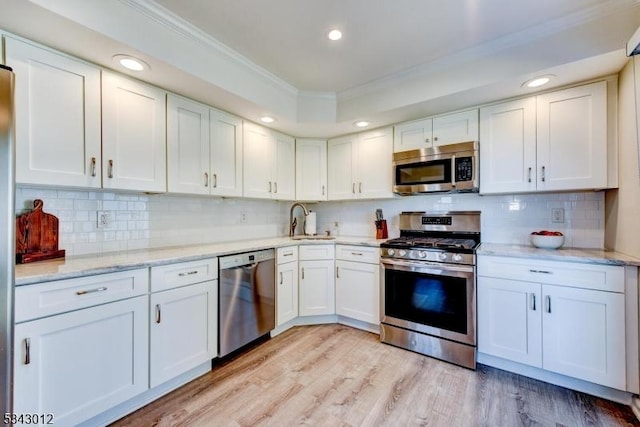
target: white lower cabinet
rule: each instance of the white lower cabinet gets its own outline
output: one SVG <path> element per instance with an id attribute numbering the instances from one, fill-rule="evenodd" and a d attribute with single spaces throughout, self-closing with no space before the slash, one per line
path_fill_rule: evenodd
<path id="1" fill-rule="evenodd" d="M 334 274 L 335 264 L 335 249 L 334 245 L 304 245 L 299 248 L 299 315 L 302 316 L 335 314 L 335 278 Z"/>
<path id="2" fill-rule="evenodd" d="M 276 293 L 277 297 L 276 310 L 276 324 L 279 326 L 298 317 L 298 303 L 299 296 L 298 289 L 298 249 L 295 245 L 291 247 L 277 248 L 277 255 L 278 262 L 277 271 L 277 278 Z"/>
<path id="3" fill-rule="evenodd" d="M 338 245 L 336 251 L 336 314 L 372 324 L 379 325 L 380 315 L 379 252 L 379 248 Z"/>
<path id="4" fill-rule="evenodd" d="M 479 256 L 478 264 L 478 352 L 621 390 L 626 390 L 625 316 L 625 303 L 623 267 L 547 261 L 533 261 L 525 259 Z M 583 272 L 585 276 L 582 288 L 575 274 L 572 279 L 567 273 L 575 270 Z"/>
<path id="5" fill-rule="evenodd" d="M 53 424 L 64 426 L 76 425 L 147 390 L 148 386 L 148 301 L 146 295 L 21 323 L 15 326 L 15 352 L 14 413 L 54 414 Z"/>

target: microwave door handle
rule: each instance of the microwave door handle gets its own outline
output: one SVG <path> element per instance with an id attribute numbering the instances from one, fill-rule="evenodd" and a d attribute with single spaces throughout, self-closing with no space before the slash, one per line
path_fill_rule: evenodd
<path id="1" fill-rule="evenodd" d="M 456 156 L 454 153 L 451 157 L 451 187 L 454 188 L 456 187 L 456 175 L 455 164 Z"/>

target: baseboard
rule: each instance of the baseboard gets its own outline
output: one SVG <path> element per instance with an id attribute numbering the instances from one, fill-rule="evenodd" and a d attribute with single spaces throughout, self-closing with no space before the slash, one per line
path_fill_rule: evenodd
<path id="1" fill-rule="evenodd" d="M 633 396 L 631 400 L 631 402 L 630 406 L 637 419 L 640 421 L 640 397 L 638 396 Z"/>
<path id="2" fill-rule="evenodd" d="M 207 361 L 201 365 L 179 376 L 143 393 L 108 410 L 80 424 L 79 427 L 102 427 L 110 424 L 154 401 L 166 394 L 195 379 L 211 371 L 212 367 L 211 361 Z"/>
<path id="3" fill-rule="evenodd" d="M 477 363 L 486 365 L 556 385 L 613 401 L 627 405 L 631 405 L 633 395 L 632 393 L 608 387 L 566 376 L 504 359 L 482 353 L 477 353 Z"/>
<path id="4" fill-rule="evenodd" d="M 346 317 L 342 316 L 338 316 L 338 323 L 355 328 L 369 332 L 374 333 L 380 335 L 380 324 L 373 324 L 366 322 Z"/>

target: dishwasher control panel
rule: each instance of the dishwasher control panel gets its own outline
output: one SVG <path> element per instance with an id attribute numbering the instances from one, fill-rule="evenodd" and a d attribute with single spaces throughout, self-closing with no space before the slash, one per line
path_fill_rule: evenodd
<path id="1" fill-rule="evenodd" d="M 266 250 L 237 254 L 221 257 L 219 259 L 219 268 L 222 269 L 232 268 L 240 266 L 247 265 L 264 261 L 271 259 L 275 259 L 275 249 L 268 249 Z"/>

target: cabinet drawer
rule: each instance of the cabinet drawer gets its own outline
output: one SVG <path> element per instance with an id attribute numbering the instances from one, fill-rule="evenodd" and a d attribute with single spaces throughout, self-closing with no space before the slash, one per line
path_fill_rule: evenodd
<path id="1" fill-rule="evenodd" d="M 374 264 L 378 264 L 379 262 L 380 253 L 379 248 L 375 247 L 344 245 L 336 245 L 336 259 L 368 263 Z"/>
<path id="2" fill-rule="evenodd" d="M 277 248 L 277 264 L 281 264 L 299 260 L 298 259 L 298 246 L 290 246 L 289 247 Z"/>
<path id="3" fill-rule="evenodd" d="M 299 260 L 331 260 L 335 259 L 335 244 L 326 244 L 324 245 L 303 245 L 299 247 Z"/>
<path id="4" fill-rule="evenodd" d="M 596 264 L 537 260 L 533 259 L 487 256 L 480 255 L 478 259 L 477 271 L 479 276 L 493 277 L 574 287 L 624 293 L 624 267 Z"/>
<path id="5" fill-rule="evenodd" d="M 149 280 L 148 269 L 139 269 L 49 282 L 33 285 L 26 285 L 15 288 L 15 319 L 16 323 L 106 303 L 145 294 L 149 288 Z"/>
<path id="6" fill-rule="evenodd" d="M 218 278 L 218 271 L 217 258 L 211 258 L 196 261 L 184 262 L 154 267 L 151 268 L 151 291 L 155 292 L 192 284 L 198 283 Z"/>

